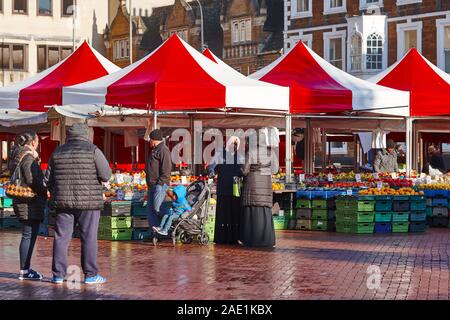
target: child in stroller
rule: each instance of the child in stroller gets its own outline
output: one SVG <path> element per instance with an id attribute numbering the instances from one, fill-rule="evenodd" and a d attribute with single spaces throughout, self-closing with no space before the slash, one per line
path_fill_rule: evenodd
<path id="1" fill-rule="evenodd" d="M 190 244 L 194 238 L 197 238 L 200 243 L 205 245 L 208 244 L 209 240 L 208 234 L 206 233 L 205 226 L 208 216 L 208 205 L 210 200 L 211 194 L 209 187 L 204 181 L 195 181 L 187 189 L 187 194 L 185 197 L 188 203 L 192 209 L 183 213 L 182 215 L 176 216 L 173 220 L 173 225 L 168 230 L 168 234 L 172 239 L 174 246 L 176 243 L 176 239 L 179 238 L 182 244 Z M 162 212 L 167 212 L 172 206 L 172 202 L 164 202 L 162 208 Z M 153 242 L 155 246 L 162 235 L 154 229 L 157 232 L 154 232 Z M 166 235 L 161 238 L 164 239 Z"/>
<path id="2" fill-rule="evenodd" d="M 173 192 L 168 192 L 168 196 L 172 199 L 172 204 L 170 208 L 168 208 L 168 212 L 164 215 L 161 222 L 160 227 L 153 227 L 154 231 L 163 236 L 167 236 L 169 230 L 172 225 L 173 220 L 181 216 L 185 213 L 193 210 L 186 199 L 187 191 L 186 187 L 182 186 L 178 186 L 173 189 Z"/>

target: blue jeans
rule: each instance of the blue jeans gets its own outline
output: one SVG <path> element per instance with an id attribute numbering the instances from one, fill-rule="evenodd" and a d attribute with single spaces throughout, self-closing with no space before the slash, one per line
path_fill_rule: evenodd
<path id="1" fill-rule="evenodd" d="M 155 186 L 149 186 L 148 193 L 148 200 L 147 204 L 148 212 L 148 220 L 151 234 L 153 234 L 153 227 L 159 225 L 159 214 L 161 206 L 163 203 L 167 192 L 170 186 L 166 185 L 162 186 L 160 184 Z"/>
<path id="2" fill-rule="evenodd" d="M 172 213 L 165 214 L 162 219 L 160 227 L 162 232 L 168 232 L 171 226 L 174 219 L 178 217 L 179 216 L 175 214 L 171 212 Z"/>

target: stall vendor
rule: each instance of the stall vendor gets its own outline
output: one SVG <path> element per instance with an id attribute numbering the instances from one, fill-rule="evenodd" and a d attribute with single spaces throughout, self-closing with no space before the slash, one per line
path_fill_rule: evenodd
<path id="1" fill-rule="evenodd" d="M 390 173 L 395 172 L 399 172 L 399 169 L 397 160 L 396 143 L 392 140 L 388 140 L 386 144 L 386 149 L 378 151 L 375 158 L 374 163 L 374 168 L 375 172 L 381 173 L 381 172 L 385 173 L 386 172 Z"/>
<path id="2" fill-rule="evenodd" d="M 442 155 L 439 150 L 435 145 L 430 145 L 427 150 L 428 156 L 428 160 L 423 170 L 424 173 L 429 174 L 433 174 L 430 172 L 436 172 L 437 169 L 440 173 L 440 174 L 444 174 L 447 172 L 445 164 Z"/>

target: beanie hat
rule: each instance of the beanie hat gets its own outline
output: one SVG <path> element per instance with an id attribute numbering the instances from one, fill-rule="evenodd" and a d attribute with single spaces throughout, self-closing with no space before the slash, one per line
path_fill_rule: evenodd
<path id="1" fill-rule="evenodd" d="M 393 140 L 389 139 L 388 141 L 387 139 L 386 147 L 388 148 L 392 148 L 393 150 L 396 146 L 395 142 Z"/>
<path id="2" fill-rule="evenodd" d="M 69 128 L 68 132 L 68 136 L 69 138 L 78 137 L 89 138 L 89 130 L 87 125 L 83 123 L 75 123 Z"/>
<path id="3" fill-rule="evenodd" d="M 155 129 L 157 130 L 153 130 L 150 134 L 150 139 L 156 141 L 162 141 L 163 139 L 163 135 L 161 130 L 159 129 Z"/>

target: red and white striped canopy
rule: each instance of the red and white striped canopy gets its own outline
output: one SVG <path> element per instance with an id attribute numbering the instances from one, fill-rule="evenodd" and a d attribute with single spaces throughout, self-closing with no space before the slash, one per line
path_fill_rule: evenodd
<path id="1" fill-rule="evenodd" d="M 383 72 L 369 79 L 369 81 L 385 86 L 410 92 L 410 116 L 425 116 L 450 115 L 450 75 L 443 71 L 433 64 L 417 51 L 414 47 L 399 61 Z"/>
<path id="2" fill-rule="evenodd" d="M 119 68 L 104 57 L 85 41 L 79 48 L 68 57 L 54 66 L 40 73 L 21 82 L 0 89 L 0 109 L 18 109 L 22 111 L 27 111 L 44 112 L 46 106 L 62 105 L 62 87 L 68 86 L 92 80 L 120 70 Z"/>
<path id="3" fill-rule="evenodd" d="M 221 65 L 210 60 L 181 39 L 175 34 L 148 56 L 114 74 L 92 81 L 63 89 L 63 100 L 65 104 L 102 104 L 132 108 L 162 110 L 168 111 L 175 110 L 219 109 L 221 108 L 270 110 L 288 112 L 289 106 L 289 89 L 248 78 L 229 67 L 225 68 Z"/>
<path id="4" fill-rule="evenodd" d="M 408 115 L 409 93 L 376 85 L 367 81 L 357 78 L 335 67 L 323 59 L 300 41 L 293 49 L 265 68 L 250 76 L 255 79 L 271 83 L 290 87 L 290 112 L 295 114 L 304 113 L 308 114 L 327 113 L 338 113 L 346 111 L 356 111 L 403 116 Z"/>

